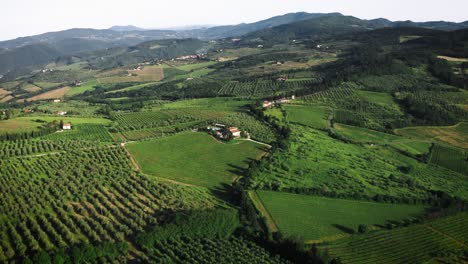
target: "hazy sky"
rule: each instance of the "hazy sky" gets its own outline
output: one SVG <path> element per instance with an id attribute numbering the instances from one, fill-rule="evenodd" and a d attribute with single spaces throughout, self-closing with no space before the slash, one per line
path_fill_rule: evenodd
<path id="1" fill-rule="evenodd" d="M 106 28 L 116 25 L 133 25 L 150 28 L 158 28 L 199 24 L 235 24 L 243 22 L 251 22 L 291 12 L 305 11 L 310 12 L 340 12 L 344 14 L 367 19 L 382 17 L 392 20 L 410 20 L 417 21 L 444 20 L 460 22 L 468 20 L 468 0 L 462 0 L 295 0 L 147 0 L 2 0 L 1 9 L 0 40 L 2 40 L 71 28 Z"/>

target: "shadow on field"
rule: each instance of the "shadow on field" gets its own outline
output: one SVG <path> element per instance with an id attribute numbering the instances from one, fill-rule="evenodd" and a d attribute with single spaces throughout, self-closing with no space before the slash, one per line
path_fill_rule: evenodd
<path id="1" fill-rule="evenodd" d="M 211 193 L 216 197 L 230 204 L 235 204 L 235 198 L 233 194 L 232 186 L 228 184 L 224 183 L 217 187 L 210 188 Z"/>
<path id="2" fill-rule="evenodd" d="M 228 169 L 228 171 L 238 176 L 242 176 L 245 175 L 246 171 L 246 169 L 242 167 L 235 165 L 231 164 L 227 164 L 230 169 Z M 251 162 L 249 161 L 245 161 L 248 165 L 248 162 Z"/>
<path id="3" fill-rule="evenodd" d="M 343 232 L 350 234 L 354 234 L 355 232 L 355 230 L 351 228 L 341 225 L 337 224 L 333 224 L 332 226 L 338 229 Z"/>

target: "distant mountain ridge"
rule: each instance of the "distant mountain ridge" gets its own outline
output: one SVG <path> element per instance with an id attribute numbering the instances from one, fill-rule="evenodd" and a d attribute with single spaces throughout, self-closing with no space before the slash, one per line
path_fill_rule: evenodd
<path id="1" fill-rule="evenodd" d="M 468 28 L 468 21 L 459 23 L 439 21 L 431 22 L 392 21 L 382 18 L 370 20 L 365 20 L 350 16 L 345 16 L 339 13 L 313 13 L 299 12 L 278 16 L 252 23 L 224 26 L 218 26 L 207 28 L 184 29 L 180 30 L 158 29 L 149 30 L 130 25 L 126 26 L 114 26 L 109 29 L 95 29 L 75 28 L 56 32 L 52 32 L 0 42 L 0 74 L 23 67 L 42 64 L 60 56 L 69 56 L 79 53 L 96 51 L 114 48 L 122 48 L 131 47 L 149 41 L 171 39 L 195 39 L 206 40 L 230 38 L 241 38 L 245 40 L 265 39 L 276 40 L 286 40 L 299 37 L 306 37 L 312 39 L 330 35 L 356 31 L 370 30 L 388 27 L 416 27 L 450 31 L 459 29 Z"/>
<path id="2" fill-rule="evenodd" d="M 124 26 L 120 26 L 116 25 L 109 28 L 109 30 L 118 31 L 118 32 L 133 31 L 143 31 L 148 30 L 143 28 L 142 28 L 131 25 Z"/>

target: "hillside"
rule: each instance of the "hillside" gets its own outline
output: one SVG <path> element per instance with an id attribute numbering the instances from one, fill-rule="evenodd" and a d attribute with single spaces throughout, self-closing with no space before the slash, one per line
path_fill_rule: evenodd
<path id="1" fill-rule="evenodd" d="M 374 263 L 467 263 L 468 256 L 468 29 L 446 31 L 426 27 L 456 28 L 452 23 L 438 23 L 403 27 L 385 19 L 365 20 L 337 13 L 321 14 L 295 13 L 249 24 L 190 30 L 118 31 L 135 29 L 127 26 L 104 30 L 75 30 L 45 34 L 42 42 L 0 50 L 0 68 L 0 126 L 0 263 L 257 263 L 300 264 Z M 220 39 L 205 39 L 203 33 Z"/>

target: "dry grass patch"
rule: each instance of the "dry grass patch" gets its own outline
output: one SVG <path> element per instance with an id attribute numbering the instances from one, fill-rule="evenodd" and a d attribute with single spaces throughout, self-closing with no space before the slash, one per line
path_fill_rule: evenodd
<path id="1" fill-rule="evenodd" d="M 28 84 L 24 86 L 23 89 L 24 90 L 30 92 L 36 92 L 42 90 L 42 88 L 32 84 Z"/>
<path id="2" fill-rule="evenodd" d="M 11 93 L 11 92 L 8 91 L 2 88 L 0 88 L 0 97 L 2 97 Z"/>
<path id="3" fill-rule="evenodd" d="M 6 95 L 8 96 L 2 98 L 1 100 L 0 98 L 0 102 L 3 103 L 7 102 L 13 99 L 14 97 L 10 95 Z"/>
<path id="4" fill-rule="evenodd" d="M 108 83 L 131 82 L 153 82 L 163 80 L 164 76 L 162 67 L 158 65 L 153 65 L 151 66 L 145 66 L 140 70 L 130 69 L 117 69 L 99 74 L 96 76 L 99 83 Z"/>
<path id="5" fill-rule="evenodd" d="M 446 56 L 437 56 L 438 58 L 447 60 L 448 61 L 453 62 L 457 62 L 461 63 L 464 62 L 468 62 L 468 58 L 458 58 Z"/>
<path id="6" fill-rule="evenodd" d="M 48 99 L 63 98 L 64 96 L 71 88 L 71 87 L 66 86 L 68 87 L 64 87 L 52 90 L 38 95 L 32 97 L 26 100 L 31 101 L 44 100 Z"/>

